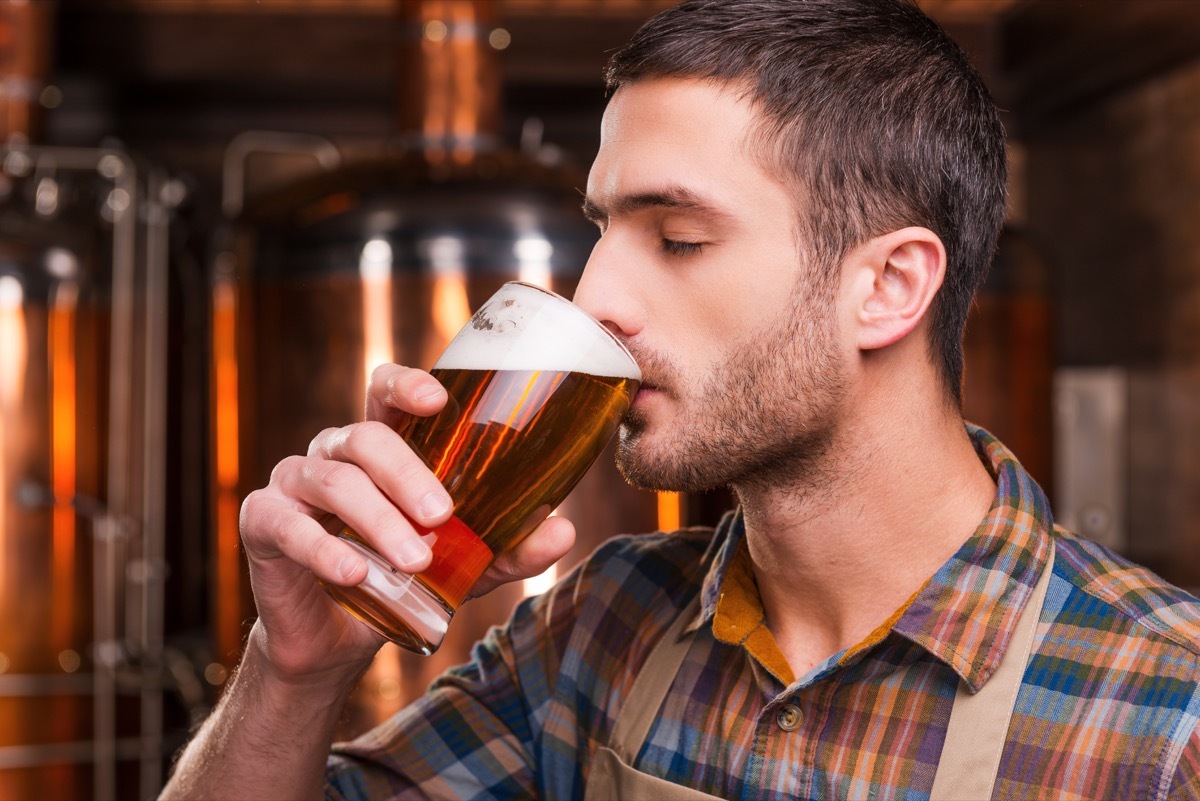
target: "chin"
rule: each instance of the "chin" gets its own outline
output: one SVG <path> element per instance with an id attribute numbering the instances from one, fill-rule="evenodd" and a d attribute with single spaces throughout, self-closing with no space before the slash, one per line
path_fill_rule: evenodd
<path id="1" fill-rule="evenodd" d="M 654 448 L 641 437 L 623 437 L 617 447 L 616 462 L 619 471 L 628 483 L 639 489 L 664 492 L 704 492 L 725 484 L 710 475 L 713 465 L 700 462 L 691 453 L 669 445 L 662 448 Z"/>

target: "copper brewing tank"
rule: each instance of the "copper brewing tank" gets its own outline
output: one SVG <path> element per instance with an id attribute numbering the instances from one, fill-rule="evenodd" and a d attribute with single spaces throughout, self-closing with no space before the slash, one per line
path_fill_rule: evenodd
<path id="1" fill-rule="evenodd" d="M 48 69 L 54 3 L 0 1 L 0 221 L 0 799 L 97 798 L 153 794 L 160 785 L 163 767 L 162 708 L 162 530 L 164 399 L 160 394 L 164 366 L 161 258 L 166 230 L 161 205 L 144 201 L 158 182 L 119 150 L 45 147 L 33 144 L 39 94 Z"/>
<path id="2" fill-rule="evenodd" d="M 231 665 L 253 614 L 244 569 L 237 556 L 237 510 L 246 493 L 267 483 L 272 467 L 286 455 L 304 452 L 315 433 L 361 419 L 366 378 L 376 363 L 395 361 L 428 369 L 471 311 L 508 279 L 536 282 L 570 298 L 598 234 L 579 212 L 584 174 L 527 152 L 512 152 L 498 144 L 499 99 L 492 3 L 467 0 L 403 1 L 399 22 L 402 39 L 401 137 L 384 157 L 332 167 L 341 160 L 336 147 L 304 137 L 254 137 L 264 149 L 291 152 L 306 149 L 329 170 L 240 209 L 241 178 L 236 166 L 252 148 L 237 142 L 226 209 L 238 213 L 235 232 L 216 258 L 213 282 L 214 492 L 217 527 L 216 630 L 219 658 Z M 502 622 L 522 593 L 518 584 L 462 607 L 440 651 L 429 659 L 386 648 L 362 684 L 349 730 L 374 722 L 421 692 L 443 667 L 468 659 L 468 646 L 492 625 Z M 655 530 L 659 499 L 628 488 L 605 456 L 562 507 L 579 530 L 579 543 L 562 571 L 612 533 Z"/>

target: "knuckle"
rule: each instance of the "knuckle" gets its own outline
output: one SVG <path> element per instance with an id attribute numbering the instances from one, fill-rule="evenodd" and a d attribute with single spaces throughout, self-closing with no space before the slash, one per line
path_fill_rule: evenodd
<path id="1" fill-rule="evenodd" d="M 344 463 L 331 461 L 323 464 L 317 469 L 311 470 L 311 477 L 324 490 L 335 493 L 343 491 L 349 488 L 356 482 L 360 471 L 358 469 Z"/>
<path id="2" fill-rule="evenodd" d="M 445 490 L 437 477 L 421 459 L 409 453 L 406 458 L 399 461 L 389 478 L 391 490 L 397 500 L 402 498 L 414 502 L 428 494 Z"/>
<path id="3" fill-rule="evenodd" d="M 262 514 L 262 507 L 264 503 L 264 494 L 262 490 L 256 490 L 248 494 L 241 506 L 239 513 L 239 527 L 243 536 L 256 530 Z"/>
<path id="4" fill-rule="evenodd" d="M 391 378 L 395 373 L 403 368 L 395 364 L 389 363 L 385 363 L 377 366 L 373 369 L 368 380 L 368 392 L 376 392 L 382 390 L 386 390 L 389 386 Z"/>
<path id="5" fill-rule="evenodd" d="M 356 462 L 362 460 L 375 449 L 381 446 L 381 438 L 388 430 L 384 424 L 374 421 L 366 421 L 352 426 L 346 433 L 342 446 L 343 455 L 348 459 Z"/>
<path id="6" fill-rule="evenodd" d="M 326 453 L 330 443 L 338 435 L 339 429 L 332 427 L 328 427 L 316 435 L 310 442 L 307 451 L 308 455 L 314 456 Z"/>
<path id="7" fill-rule="evenodd" d="M 303 541 L 303 518 L 293 517 L 281 523 L 275 531 L 276 544 L 280 551 L 292 558 L 301 561 L 303 557 L 303 549 L 299 548 L 297 544 Z"/>
<path id="8" fill-rule="evenodd" d="M 360 525 L 363 530 L 373 533 L 395 533 L 398 529 L 397 515 L 392 510 L 384 508 L 364 514 Z"/>
<path id="9" fill-rule="evenodd" d="M 279 550 L 295 561 L 310 567 L 315 564 L 322 550 L 322 545 L 330 538 L 328 534 L 315 525 L 312 518 L 304 515 L 292 515 L 280 523 L 275 532 L 276 544 Z"/>
<path id="10" fill-rule="evenodd" d="M 431 488 L 437 483 L 437 479 L 423 461 L 410 451 L 397 467 L 395 474 L 398 480 L 405 486 L 414 486 L 427 485 Z"/>
<path id="11" fill-rule="evenodd" d="M 271 485 L 281 486 L 287 484 L 291 477 L 303 471 L 308 460 L 304 457 L 297 455 L 290 455 L 278 462 L 272 470 L 269 481 Z"/>
<path id="12" fill-rule="evenodd" d="M 412 368 L 394 364 L 385 364 L 378 367 L 373 371 L 368 386 L 368 396 L 387 406 L 397 407 L 402 398 L 405 382 L 405 376 L 412 372 Z"/>

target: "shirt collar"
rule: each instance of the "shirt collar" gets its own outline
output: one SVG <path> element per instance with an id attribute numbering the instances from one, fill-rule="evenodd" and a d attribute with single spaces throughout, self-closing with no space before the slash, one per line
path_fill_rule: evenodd
<path id="1" fill-rule="evenodd" d="M 745 531 L 742 513 L 740 507 L 725 514 L 715 529 L 713 541 L 705 560 L 711 560 L 711 565 L 702 584 L 699 609 L 694 620 L 690 622 L 685 630 L 691 632 L 712 620 L 716 613 L 717 605 L 723 590 L 727 588 L 726 578 L 738 549 L 744 539 Z M 753 591 L 757 594 L 756 586 Z"/>
<path id="2" fill-rule="evenodd" d="M 1019 617 L 1048 560 L 1053 519 L 1046 495 L 1006 448 L 984 429 L 967 425 L 975 449 L 997 483 L 997 491 L 990 510 L 968 541 L 938 570 L 895 625 L 893 631 L 919 645 L 950 666 L 974 693 L 993 675 L 1007 647 Z"/>
<path id="3" fill-rule="evenodd" d="M 979 457 L 998 485 L 990 510 L 970 538 L 897 615 L 891 630 L 921 647 L 951 667 L 974 692 L 994 673 L 1008 644 L 1017 621 L 1048 558 L 1052 516 L 1046 495 L 1001 443 L 984 429 L 968 424 L 967 429 Z M 686 629 L 691 632 L 714 620 L 723 594 L 730 595 L 739 607 L 762 609 L 754 583 L 738 579 L 737 558 L 746 533 L 740 509 L 727 514 L 717 527 L 707 560 L 712 560 L 701 589 L 700 608 Z M 870 642 L 848 649 L 834 661 L 843 662 L 883 638 L 873 636 Z M 723 614 L 721 624 L 724 640 L 729 642 L 729 617 Z M 748 619 L 734 622 L 744 626 L 755 622 Z"/>

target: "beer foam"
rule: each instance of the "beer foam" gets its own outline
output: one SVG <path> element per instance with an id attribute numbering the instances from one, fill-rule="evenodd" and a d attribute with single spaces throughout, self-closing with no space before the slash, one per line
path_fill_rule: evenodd
<path id="1" fill-rule="evenodd" d="M 555 294 L 530 285 L 513 282 L 506 284 L 476 312 L 439 358 L 434 368 L 469 370 L 573 371 L 599 376 L 641 379 L 640 370 L 626 349 L 601 325 L 578 307 Z"/>

